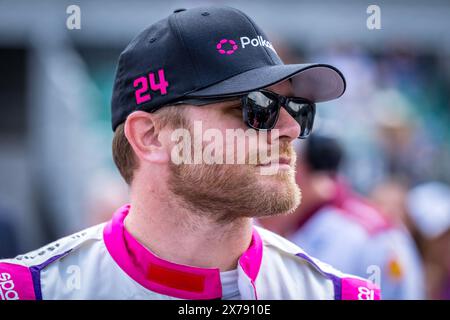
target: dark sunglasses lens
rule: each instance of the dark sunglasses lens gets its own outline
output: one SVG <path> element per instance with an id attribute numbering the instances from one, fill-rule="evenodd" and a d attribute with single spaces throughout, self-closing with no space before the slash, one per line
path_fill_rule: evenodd
<path id="1" fill-rule="evenodd" d="M 289 113 L 299 124 L 301 129 L 300 133 L 299 138 L 303 139 L 309 136 L 311 132 L 313 126 L 315 114 L 315 107 L 312 103 L 308 103 L 303 101 L 298 101 L 292 100 L 287 103 L 287 109 Z"/>
<path id="2" fill-rule="evenodd" d="M 279 109 L 278 107 L 276 98 L 272 97 L 268 94 L 261 92 L 251 92 L 243 98 L 243 113 L 244 121 L 251 127 L 257 129 L 272 129 L 275 125 L 278 118 Z"/>

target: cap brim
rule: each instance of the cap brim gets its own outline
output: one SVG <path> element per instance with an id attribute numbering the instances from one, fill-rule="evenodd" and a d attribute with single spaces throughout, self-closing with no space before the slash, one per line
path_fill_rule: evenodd
<path id="1" fill-rule="evenodd" d="M 345 78 L 339 70 L 332 66 L 324 64 L 291 64 L 287 65 L 279 65 L 267 66 L 250 70 L 239 74 L 220 82 L 194 92 L 189 93 L 187 96 L 196 98 L 232 95 L 242 94 L 248 92 L 261 89 L 270 86 L 288 79 L 292 80 L 293 87 L 295 96 L 305 98 L 315 102 L 322 102 L 332 100 L 341 96 L 345 91 L 346 85 Z"/>

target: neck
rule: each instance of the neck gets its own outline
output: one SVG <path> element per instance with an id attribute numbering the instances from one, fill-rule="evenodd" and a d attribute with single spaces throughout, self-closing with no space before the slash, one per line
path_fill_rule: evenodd
<path id="1" fill-rule="evenodd" d="M 187 210 L 185 206 L 173 200 L 173 197 L 166 197 L 151 191 L 150 196 L 131 193 L 131 207 L 124 223 L 127 230 L 135 239 L 157 256 L 174 263 L 203 268 L 219 268 L 221 272 L 236 269 L 239 258 L 249 247 L 252 234 L 252 224 L 250 218 L 241 218 L 227 224 L 220 224 L 204 216 L 200 213 Z"/>

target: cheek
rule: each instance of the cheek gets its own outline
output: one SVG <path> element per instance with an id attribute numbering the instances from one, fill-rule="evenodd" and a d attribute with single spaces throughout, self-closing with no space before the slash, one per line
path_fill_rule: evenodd
<path id="1" fill-rule="evenodd" d="M 221 134 L 224 142 L 226 139 L 227 132 L 230 134 L 237 133 L 247 130 L 248 128 L 245 124 L 242 119 L 242 111 L 229 109 L 224 110 L 219 108 L 215 110 L 208 110 L 208 112 L 201 113 L 197 113 L 195 120 L 202 124 L 201 125 L 203 134 L 207 131 L 214 131 Z M 234 131 L 238 129 L 238 131 Z"/>
<path id="2" fill-rule="evenodd" d="M 225 114 L 218 108 L 204 106 L 202 107 L 198 107 L 192 110 L 191 116 L 190 118 L 193 125 L 193 130 L 195 127 L 197 134 L 201 128 L 201 132 L 203 135 L 205 131 L 209 129 L 216 129 L 224 133 L 226 128 L 231 127 L 229 122 L 231 118 Z"/>
<path id="3" fill-rule="evenodd" d="M 242 116 L 242 111 L 238 110 L 227 110 L 229 111 L 222 112 L 217 120 L 217 122 L 222 130 L 225 132 L 226 129 L 231 130 L 247 130 L 248 128 L 243 121 Z"/>
<path id="4" fill-rule="evenodd" d="M 174 129 L 163 129 L 160 134 L 159 136 L 159 140 L 162 152 L 160 154 L 161 160 L 168 161 L 169 161 L 171 156 L 171 152 L 174 147 L 176 143 L 176 141 L 171 141 L 173 140 L 171 139 L 176 137 L 175 133 L 176 133 Z"/>

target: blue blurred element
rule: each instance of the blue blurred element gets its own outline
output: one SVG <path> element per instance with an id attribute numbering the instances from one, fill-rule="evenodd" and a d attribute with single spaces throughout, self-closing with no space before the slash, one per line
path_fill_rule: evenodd
<path id="1" fill-rule="evenodd" d="M 16 229 L 13 222 L 9 218 L 9 216 L 5 209 L 0 207 L 0 258 L 7 258 L 15 256 L 19 253 L 18 238 L 16 233 Z"/>

